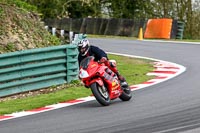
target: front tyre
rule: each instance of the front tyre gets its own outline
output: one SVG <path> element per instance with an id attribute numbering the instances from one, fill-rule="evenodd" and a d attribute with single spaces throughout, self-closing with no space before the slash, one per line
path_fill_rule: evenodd
<path id="1" fill-rule="evenodd" d="M 93 94 L 96 99 L 100 104 L 104 106 L 108 106 L 110 103 L 110 98 L 107 88 L 105 86 L 101 86 L 95 82 L 91 84 L 90 87 Z"/>

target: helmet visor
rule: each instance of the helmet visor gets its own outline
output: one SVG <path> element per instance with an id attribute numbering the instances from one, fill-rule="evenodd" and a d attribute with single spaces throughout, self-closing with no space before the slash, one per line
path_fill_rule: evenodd
<path id="1" fill-rule="evenodd" d="M 79 52 L 82 54 L 84 54 L 86 50 L 86 47 L 80 47 L 82 46 L 78 47 Z"/>

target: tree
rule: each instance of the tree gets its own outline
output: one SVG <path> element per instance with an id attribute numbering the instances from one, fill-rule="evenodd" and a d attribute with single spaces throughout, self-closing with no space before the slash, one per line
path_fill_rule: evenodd
<path id="1" fill-rule="evenodd" d="M 185 22 L 185 31 L 184 33 L 186 37 L 192 37 L 196 36 L 199 37 L 199 24 L 200 1 L 198 0 L 50 0 L 52 1 L 46 0 L 21 0 L 37 6 L 38 10 L 43 14 L 43 18 L 61 18 L 66 17 L 75 18 L 96 17 L 120 18 L 137 19 L 161 18 L 170 18 L 179 20 Z"/>
<path id="2" fill-rule="evenodd" d="M 138 12 L 142 9 L 145 4 L 145 1 L 147 0 L 104 0 L 102 3 L 105 5 L 108 11 L 110 17 L 117 18 L 127 18 L 131 19 L 132 18 L 136 18 L 137 15 L 138 17 Z"/>
<path id="3" fill-rule="evenodd" d="M 61 18 L 66 17 L 77 18 L 81 18 L 90 16 L 94 17 L 101 16 L 101 3 L 100 5 L 101 0 L 54 0 L 48 1 L 50 0 L 22 0 L 24 1 L 36 6 L 37 6 L 38 10 L 43 14 L 43 18 Z"/>

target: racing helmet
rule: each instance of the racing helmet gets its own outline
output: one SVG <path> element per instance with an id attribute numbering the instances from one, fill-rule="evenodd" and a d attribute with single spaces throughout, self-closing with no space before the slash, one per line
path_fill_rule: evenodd
<path id="1" fill-rule="evenodd" d="M 85 39 L 81 40 L 78 44 L 78 50 L 81 55 L 84 56 L 88 53 L 90 46 L 88 39 Z"/>

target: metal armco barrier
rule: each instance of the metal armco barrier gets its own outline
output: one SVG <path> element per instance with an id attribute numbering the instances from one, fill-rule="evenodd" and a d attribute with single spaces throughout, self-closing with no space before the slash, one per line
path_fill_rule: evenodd
<path id="1" fill-rule="evenodd" d="M 37 89 L 68 83 L 74 80 L 78 79 L 78 62 L 77 60 L 78 56 L 77 45 L 60 45 L 62 46 L 57 46 L 42 48 L 27 50 L 8 53 L 4 54 L 0 54 L 0 97 L 9 95 Z"/>

